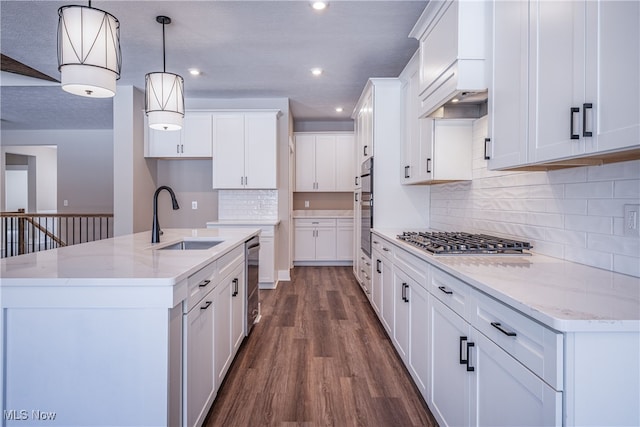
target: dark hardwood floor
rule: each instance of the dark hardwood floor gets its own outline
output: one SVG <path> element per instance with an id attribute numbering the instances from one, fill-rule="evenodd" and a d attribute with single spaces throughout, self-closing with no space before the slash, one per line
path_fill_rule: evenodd
<path id="1" fill-rule="evenodd" d="M 343 426 L 437 426 L 436 422 L 423 401 L 359 286 L 353 277 L 351 267 L 296 267 L 292 272 L 292 282 L 281 282 L 276 290 L 261 290 L 262 318 L 245 341 L 220 390 L 204 426 L 315 426 L 320 425 Z"/>

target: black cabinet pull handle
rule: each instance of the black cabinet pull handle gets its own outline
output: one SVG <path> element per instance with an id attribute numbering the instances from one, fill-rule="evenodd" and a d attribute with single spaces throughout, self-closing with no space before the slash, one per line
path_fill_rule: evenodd
<path id="1" fill-rule="evenodd" d="M 390 250 L 388 248 L 384 247 L 382 248 L 384 252 L 385 251 L 388 252 Z"/>
<path id="2" fill-rule="evenodd" d="M 427 169 L 426 171 L 427 173 L 431 173 L 431 158 L 427 158 L 426 169 Z"/>
<path id="3" fill-rule="evenodd" d="M 205 305 L 200 307 L 201 310 L 205 310 L 209 308 L 209 307 L 212 303 L 212 301 L 206 301 Z"/>
<path id="4" fill-rule="evenodd" d="M 354 180 L 355 186 L 359 185 L 358 184 L 358 177 L 356 176 Z"/>
<path id="5" fill-rule="evenodd" d="M 233 290 L 232 297 L 233 297 L 237 296 L 239 292 L 238 290 L 238 286 L 239 280 L 236 278 L 235 277 L 232 281 L 233 286 Z"/>
<path id="6" fill-rule="evenodd" d="M 453 293 L 453 292 L 449 290 L 447 290 L 445 286 L 439 286 L 438 289 L 439 289 L 444 293 L 448 295 L 454 294 Z"/>
<path id="7" fill-rule="evenodd" d="M 408 295 L 407 292 L 408 288 L 409 290 L 409 285 L 405 283 L 406 284 L 403 284 L 405 288 L 405 295 L 404 300 L 407 304 L 409 301 Z"/>
<path id="8" fill-rule="evenodd" d="M 468 372 L 472 372 L 476 370 L 475 369 L 474 367 L 470 365 L 470 348 L 475 346 L 476 345 L 472 342 L 468 342 L 466 348 L 466 365 L 467 365 L 466 369 Z"/>
<path id="9" fill-rule="evenodd" d="M 368 146 L 369 145 L 365 145 L 363 148 L 363 154 L 365 157 L 368 156 L 367 150 Z"/>
<path id="10" fill-rule="evenodd" d="M 575 113 L 579 113 L 580 109 L 577 107 L 571 107 L 570 112 L 570 130 L 571 140 L 575 140 L 580 138 L 579 134 L 574 133 L 574 121 Z"/>
<path id="11" fill-rule="evenodd" d="M 355 202 L 356 202 L 360 201 L 358 199 L 358 193 L 354 193 L 354 198 Z"/>
<path id="12" fill-rule="evenodd" d="M 206 287 L 209 283 L 210 285 L 211 280 L 207 280 L 209 279 L 205 280 L 204 280 L 200 282 L 198 286 L 201 287 Z"/>
<path id="13" fill-rule="evenodd" d="M 513 337 L 517 336 L 516 332 L 506 330 L 499 322 L 491 322 L 491 326 L 492 326 L 497 329 L 504 334 L 508 336 Z"/>
<path id="14" fill-rule="evenodd" d="M 587 131 L 587 109 L 592 110 L 593 108 L 593 104 L 591 103 L 584 103 L 583 106 L 583 137 L 590 137 L 594 136 L 592 131 Z"/>
<path id="15" fill-rule="evenodd" d="M 485 138 L 484 143 L 484 158 L 485 160 L 489 160 L 490 159 L 490 155 L 488 153 L 488 146 L 491 140 L 490 138 Z"/>
<path id="16" fill-rule="evenodd" d="M 465 346 L 467 339 L 467 337 L 466 336 L 462 336 L 460 337 L 459 346 L 459 362 L 461 365 L 467 363 L 468 359 L 466 361 L 463 357 L 464 352 L 463 351 L 463 347 Z"/>
<path id="17" fill-rule="evenodd" d="M 409 172 L 410 166 L 405 166 L 404 169 L 404 178 L 410 178 L 410 176 Z"/>
<path id="18" fill-rule="evenodd" d="M 376 262 L 376 270 L 378 273 L 382 273 L 381 268 L 381 260 L 377 259 Z"/>

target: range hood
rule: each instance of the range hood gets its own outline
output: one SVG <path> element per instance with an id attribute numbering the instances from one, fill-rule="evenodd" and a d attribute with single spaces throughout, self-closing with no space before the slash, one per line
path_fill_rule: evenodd
<path id="1" fill-rule="evenodd" d="M 430 1 L 409 35 L 419 41 L 419 67 L 420 85 L 419 92 L 420 106 L 419 117 L 443 116 L 448 111 L 452 118 L 474 118 L 486 113 L 488 79 L 487 72 L 488 32 L 489 2 L 469 1 Z"/>

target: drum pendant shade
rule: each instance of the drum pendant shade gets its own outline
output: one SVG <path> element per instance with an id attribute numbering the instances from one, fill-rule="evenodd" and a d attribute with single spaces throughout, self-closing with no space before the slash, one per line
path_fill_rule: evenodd
<path id="1" fill-rule="evenodd" d="M 179 130 L 182 128 L 184 116 L 184 81 L 182 77 L 176 74 L 166 72 L 165 37 L 165 25 L 171 22 L 170 18 L 163 16 L 158 16 L 155 20 L 163 25 L 163 72 L 154 72 L 148 73 L 145 77 L 145 109 L 148 119 L 148 126 L 153 129 L 170 131 L 175 130 Z"/>
<path id="2" fill-rule="evenodd" d="M 119 26 L 119 21 L 112 15 L 104 11 L 90 7 L 90 1 L 88 6 L 64 6 L 58 9 L 59 18 L 58 29 L 58 68 L 61 73 L 61 88 L 70 93 L 81 96 L 100 98 L 113 97 L 116 92 L 116 80 L 120 78 L 121 66 L 121 56 Z"/>

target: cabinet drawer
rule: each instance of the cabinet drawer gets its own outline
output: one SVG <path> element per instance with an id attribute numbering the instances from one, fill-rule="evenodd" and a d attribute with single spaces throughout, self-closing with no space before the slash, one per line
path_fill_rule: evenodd
<path id="1" fill-rule="evenodd" d="M 390 244 L 387 240 L 383 239 L 376 235 L 372 235 L 372 249 L 378 251 L 382 257 L 392 261 L 394 254 L 394 245 Z"/>
<path id="2" fill-rule="evenodd" d="M 469 322 L 469 314 L 471 310 L 469 301 L 471 289 L 469 285 L 450 275 L 437 268 L 432 268 L 429 284 L 429 292 L 441 301 L 455 312 Z"/>
<path id="3" fill-rule="evenodd" d="M 186 307 L 184 308 L 186 313 L 193 307 L 199 303 L 206 294 L 214 288 L 218 277 L 217 261 L 214 261 L 188 278 L 188 298 Z"/>
<path id="4" fill-rule="evenodd" d="M 428 290 L 427 285 L 427 281 L 429 269 L 429 265 L 424 261 L 409 253 L 403 250 L 394 250 L 394 265 L 401 269 L 422 287 Z"/>
<path id="5" fill-rule="evenodd" d="M 336 227 L 336 218 L 296 218 L 294 221 L 296 227 Z"/>
<path id="6" fill-rule="evenodd" d="M 244 262 L 244 245 L 241 245 L 226 254 L 218 259 L 219 278 L 223 279 L 234 269 L 240 264 Z"/>
<path id="7" fill-rule="evenodd" d="M 512 356 L 554 388 L 559 391 L 563 390 L 563 335 L 554 331 L 479 291 L 473 290 L 473 296 L 476 304 L 472 321 L 472 325 Z"/>

